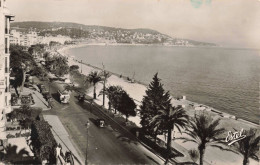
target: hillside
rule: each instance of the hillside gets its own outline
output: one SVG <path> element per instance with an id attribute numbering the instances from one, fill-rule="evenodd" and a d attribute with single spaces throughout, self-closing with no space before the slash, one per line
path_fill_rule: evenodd
<path id="1" fill-rule="evenodd" d="M 11 28 L 15 28 L 20 31 L 26 32 L 32 30 L 37 31 L 39 35 L 44 36 L 54 36 L 61 35 L 68 36 L 75 39 L 81 38 L 88 39 L 93 39 L 101 41 L 105 41 L 104 40 L 115 43 L 141 44 L 161 44 L 168 45 L 191 46 L 218 46 L 215 44 L 196 41 L 185 39 L 174 38 L 154 30 L 148 29 L 128 29 L 109 27 L 103 26 L 89 25 L 85 25 L 76 23 L 64 22 L 41 22 L 31 21 L 29 22 L 17 22 L 11 23 Z"/>

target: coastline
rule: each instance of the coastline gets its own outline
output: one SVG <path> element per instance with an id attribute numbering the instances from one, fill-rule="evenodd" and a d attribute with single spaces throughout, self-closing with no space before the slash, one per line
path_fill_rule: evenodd
<path id="1" fill-rule="evenodd" d="M 203 104 L 194 102 L 192 101 L 180 99 L 181 100 L 177 100 L 172 97 L 172 103 L 174 106 L 179 105 L 184 105 L 184 107 L 190 106 L 191 105 L 195 105 L 192 107 L 196 110 L 194 111 L 205 111 L 210 112 L 214 115 L 221 116 L 219 117 L 227 118 L 233 120 L 241 121 L 241 122 L 249 124 L 256 127 L 259 126 L 259 123 L 252 122 L 242 118 L 238 118 L 235 116 L 230 114 L 214 108 Z M 65 52 L 69 49 L 78 48 L 88 46 L 99 45 L 106 46 L 106 44 L 100 43 L 81 43 L 75 45 L 65 46 L 58 50 L 56 52 L 63 56 L 64 56 L 68 57 L 69 63 L 74 63 L 74 65 L 84 65 L 89 67 L 95 70 L 102 71 L 103 69 L 92 65 L 87 63 L 81 62 L 68 54 Z M 129 77 L 122 75 L 106 70 L 108 72 L 112 75 L 113 75 L 119 78 L 120 78 L 121 75 L 123 79 L 131 84 L 139 84 L 145 86 L 146 89 L 148 85 L 148 84 L 145 83 L 140 81 L 135 80 L 134 83 L 130 83 L 127 79 Z M 111 44 L 115 46 L 126 45 L 132 45 L 134 46 L 133 44 Z M 144 44 L 136 44 L 135 46 L 136 46 L 140 45 L 144 46 Z M 140 100 L 134 99 L 135 101 L 140 102 L 142 101 Z M 70 61 L 73 60 L 74 62 Z"/>
<path id="2" fill-rule="evenodd" d="M 234 129 L 241 130 L 241 128 L 245 130 L 252 128 L 258 128 L 259 125 L 243 119 L 238 119 L 234 116 L 211 107 L 184 99 L 177 100 L 172 97 L 172 101 L 171 102 L 173 106 L 182 105 L 186 111 L 189 116 L 193 116 L 200 113 L 207 113 L 214 118 L 212 119 L 221 118 L 220 126 L 224 128 L 228 131 L 233 131 Z M 147 87 L 147 84 L 140 82 L 136 82 L 132 83 L 124 77 L 120 78 L 120 75 L 116 73 L 110 72 L 111 76 L 107 80 L 107 85 L 118 85 L 122 87 L 134 100 L 137 105 L 140 105 L 143 96 Z M 207 157 L 206 161 L 211 164 L 224 164 L 234 165 L 242 161 L 242 157 L 239 155 L 225 151 L 220 152 L 216 149 L 208 147 L 205 157 Z M 61 55 L 68 58 L 69 65 L 78 65 L 82 70 L 82 74 L 87 75 L 94 70 L 101 71 L 102 69 L 98 67 L 86 63 L 82 63 L 74 58 L 65 51 L 71 48 L 75 48 L 84 46 L 88 46 L 90 44 L 79 44 L 81 45 L 68 46 L 56 51 Z M 174 143 L 183 147 L 187 150 L 196 148 L 196 144 L 192 143 L 184 143 L 180 140 L 176 140 Z M 138 113 L 136 117 L 129 117 L 129 121 L 134 123 L 140 127 L 140 118 Z M 176 138 L 177 139 L 186 135 L 181 134 L 177 129 L 173 131 Z M 98 83 L 96 86 L 96 90 L 97 94 L 101 91 L 103 87 L 103 83 Z M 95 103 L 102 106 L 102 95 L 97 97 Z M 84 92 L 91 97 L 93 94 L 93 87 Z M 159 135 L 158 138 L 164 141 L 166 137 L 163 135 Z M 108 108 L 108 98 L 106 98 L 105 103 L 105 108 Z M 251 160 L 249 161 L 253 164 L 257 164 L 258 162 Z M 223 134 L 223 138 L 225 138 L 226 134 L 227 133 Z"/>

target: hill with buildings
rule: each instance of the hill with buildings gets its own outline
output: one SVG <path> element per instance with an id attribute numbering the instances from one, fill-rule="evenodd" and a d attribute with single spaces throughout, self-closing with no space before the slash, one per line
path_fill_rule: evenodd
<path id="1" fill-rule="evenodd" d="M 63 22 L 41 22 L 32 21 L 28 22 L 15 22 L 11 24 L 11 28 L 23 33 L 37 32 L 38 36 L 47 37 L 56 37 L 58 36 L 69 37 L 72 39 L 79 39 L 94 40 L 97 42 L 114 43 L 137 44 L 156 44 L 165 45 L 188 46 L 217 46 L 216 44 L 196 41 L 171 37 L 154 30 L 148 29 L 128 29 L 109 27 L 104 26 L 88 25 L 79 24 L 75 23 Z"/>

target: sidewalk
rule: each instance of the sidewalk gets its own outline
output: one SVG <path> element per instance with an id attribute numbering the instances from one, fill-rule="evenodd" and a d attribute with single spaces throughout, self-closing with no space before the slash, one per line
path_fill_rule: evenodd
<path id="1" fill-rule="evenodd" d="M 44 99 L 42 94 L 38 92 L 40 91 L 39 90 L 37 86 L 35 85 L 32 86 L 38 90 L 36 91 L 29 89 L 30 90 L 31 90 L 32 95 L 35 102 L 35 107 L 40 107 L 44 110 L 42 111 L 49 110 L 51 109 L 48 107 L 48 102 Z"/>
<path id="2" fill-rule="evenodd" d="M 53 115 L 43 115 L 44 119 L 52 126 L 52 130 L 54 137 L 58 144 L 61 144 L 62 148 L 62 151 L 65 155 L 66 151 L 71 151 L 74 156 L 74 163 L 77 165 L 83 165 L 84 163 L 84 159 L 80 157 L 78 152 L 74 146 L 73 145 L 69 137 L 69 135 L 58 117 L 59 116 Z"/>

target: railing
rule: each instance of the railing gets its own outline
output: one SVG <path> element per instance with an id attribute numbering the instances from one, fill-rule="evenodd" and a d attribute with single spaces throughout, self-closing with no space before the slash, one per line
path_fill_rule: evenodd
<path id="1" fill-rule="evenodd" d="M 8 54 L 9 52 L 9 48 L 5 48 L 5 53 Z"/>
<path id="2" fill-rule="evenodd" d="M 5 89 L 5 92 L 9 92 L 9 88 L 7 86 Z"/>
<path id="3" fill-rule="evenodd" d="M 9 68 L 7 67 L 5 67 L 5 73 L 9 73 Z"/>
<path id="4" fill-rule="evenodd" d="M 10 29 L 9 28 L 5 28 L 5 34 L 10 34 Z"/>

